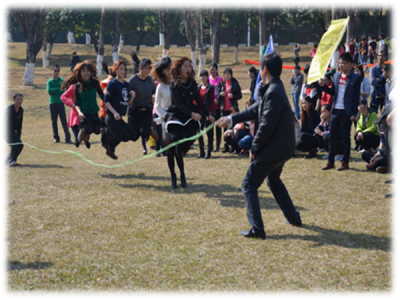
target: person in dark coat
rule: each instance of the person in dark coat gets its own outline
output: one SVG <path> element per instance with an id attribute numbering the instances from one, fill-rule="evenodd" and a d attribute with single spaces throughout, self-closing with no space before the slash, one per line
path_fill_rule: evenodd
<path id="1" fill-rule="evenodd" d="M 73 54 L 70 64 L 70 71 L 72 72 L 74 68 L 77 64 L 81 62 L 80 57 L 75 53 L 77 52 L 73 52 Z"/>
<path id="2" fill-rule="evenodd" d="M 243 237 L 266 239 L 257 191 L 263 182 L 265 178 L 272 193 L 288 222 L 294 226 L 302 226 L 300 214 L 295 208 L 286 188 L 280 178 L 285 163 L 293 156 L 295 149 L 295 137 L 293 113 L 282 82 L 280 78 L 282 70 L 282 60 L 279 55 L 274 52 L 262 57 L 261 66 L 261 77 L 264 85 L 260 91 L 262 99 L 243 111 L 231 116 L 223 117 L 216 122 L 217 126 L 224 127 L 231 126 L 241 122 L 255 120 L 254 137 L 252 144 L 250 158 L 251 162 L 242 184 L 242 188 L 244 195 L 249 223 L 253 227 L 248 231 L 241 231 Z"/>
<path id="3" fill-rule="evenodd" d="M 23 118 L 23 113 L 24 111 L 22 107 L 23 97 L 22 93 L 15 93 L 13 96 L 14 103 L 7 107 L 6 115 L 7 123 L 7 127 L 6 140 L 8 144 L 16 144 L 10 146 L 11 150 L 8 156 L 6 161 L 7 165 L 12 167 L 19 166 L 17 163 L 17 159 L 23 149 L 23 145 L 21 139 L 21 134 Z"/>

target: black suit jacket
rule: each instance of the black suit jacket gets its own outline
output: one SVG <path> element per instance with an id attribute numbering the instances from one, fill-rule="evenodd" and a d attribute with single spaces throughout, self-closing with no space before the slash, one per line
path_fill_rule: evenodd
<path id="1" fill-rule="evenodd" d="M 295 137 L 293 112 L 289 103 L 282 81 L 278 78 L 274 78 L 266 85 L 260 89 L 262 99 L 246 109 L 232 116 L 233 125 L 245 121 L 255 120 L 254 136 L 251 151 L 255 156 L 255 161 L 277 161 L 288 160 L 293 156 L 295 149 Z"/>

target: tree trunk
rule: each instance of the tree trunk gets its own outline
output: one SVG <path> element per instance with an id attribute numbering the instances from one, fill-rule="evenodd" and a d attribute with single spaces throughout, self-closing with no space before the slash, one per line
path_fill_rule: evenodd
<path id="1" fill-rule="evenodd" d="M 196 32 L 197 38 L 199 45 L 199 59 L 198 76 L 200 76 L 200 74 L 204 69 L 204 65 L 205 67 L 207 53 L 208 49 L 204 44 L 204 36 L 203 19 L 203 15 L 201 10 L 199 8 L 197 16 L 198 20 L 198 28 Z"/>
<path id="2" fill-rule="evenodd" d="M 97 74 L 98 76 L 102 75 L 102 65 L 104 54 L 104 40 L 105 26 L 106 16 L 105 18 L 106 12 L 105 14 L 105 9 L 104 7 L 102 8 L 101 17 L 100 29 L 99 40 L 99 51 L 97 57 Z"/>
<path id="3" fill-rule="evenodd" d="M 358 8 L 350 7 L 348 7 L 346 8 L 347 16 L 350 17 L 348 24 L 346 40 L 346 41 L 347 46 L 350 42 L 350 39 L 356 37 L 357 25 L 359 17 L 360 10 L 356 9 Z"/>
<path id="4" fill-rule="evenodd" d="M 221 27 L 222 15 L 222 11 L 216 8 L 212 8 L 211 11 L 211 17 L 212 23 L 211 27 L 212 33 L 212 42 L 211 40 L 212 48 L 212 63 L 214 63 L 219 64 L 220 56 L 220 37 Z"/>
<path id="5" fill-rule="evenodd" d="M 13 42 L 12 36 L 10 32 L 6 32 L 6 42 Z"/>
<path id="6" fill-rule="evenodd" d="M 47 50 L 47 41 L 46 37 L 43 38 L 42 55 L 42 62 L 43 68 L 47 68 L 49 66 L 49 62 L 48 62 L 46 54 Z"/>
<path id="7" fill-rule="evenodd" d="M 90 45 L 91 43 L 91 38 L 89 34 L 85 33 L 85 43 L 86 45 Z"/>
<path id="8" fill-rule="evenodd" d="M 266 28 L 265 11 L 263 7 L 259 8 L 259 37 L 260 55 L 260 61 L 263 55 L 262 51 L 264 43 L 266 42 Z"/>
<path id="9" fill-rule="evenodd" d="M 70 44 L 76 44 L 75 38 L 73 33 L 68 31 L 67 37 L 69 45 Z"/>
<path id="10" fill-rule="evenodd" d="M 118 49 L 118 53 L 121 53 L 122 49 L 124 45 L 124 39 L 123 34 L 120 34 L 119 44 Z"/>
<path id="11" fill-rule="evenodd" d="M 196 73 L 196 62 L 197 64 L 196 57 L 196 51 L 191 51 L 191 57 L 193 69 Z"/>
<path id="12" fill-rule="evenodd" d="M 50 43 L 49 45 L 48 56 L 47 54 L 47 59 L 50 60 L 51 55 L 53 47 L 53 43 Z"/>
<path id="13" fill-rule="evenodd" d="M 118 35 L 119 30 L 120 14 L 120 9 L 118 8 L 117 7 L 116 12 L 114 25 L 114 32 L 112 50 L 113 60 L 114 64 L 117 59 L 118 61 L 119 56 L 118 47 L 118 41 L 119 33 Z"/>
<path id="14" fill-rule="evenodd" d="M 234 50 L 234 55 L 235 63 L 238 63 L 238 47 L 239 46 L 235 45 Z"/>
<path id="15" fill-rule="evenodd" d="M 15 19 L 20 29 L 23 34 L 26 41 L 26 69 L 25 73 L 23 77 L 23 85 L 34 85 L 34 69 L 36 57 L 43 45 L 46 10 L 42 9 L 31 9 L 29 10 L 15 10 L 11 12 Z"/>
<path id="16" fill-rule="evenodd" d="M 197 17 L 193 18 L 193 12 L 189 9 L 183 9 L 182 13 L 186 34 L 187 39 L 190 45 L 191 51 L 191 58 L 193 65 L 193 69 L 195 72 L 196 68 L 196 33 L 198 29 L 197 25 L 198 21 L 196 18 Z"/>

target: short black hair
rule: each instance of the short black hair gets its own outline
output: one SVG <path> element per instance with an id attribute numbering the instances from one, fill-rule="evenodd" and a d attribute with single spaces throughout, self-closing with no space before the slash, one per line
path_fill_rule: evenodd
<path id="1" fill-rule="evenodd" d="M 368 108 L 368 103 L 366 99 L 360 99 L 359 102 L 358 106 L 359 105 L 366 105 Z"/>
<path id="2" fill-rule="evenodd" d="M 233 72 L 231 68 L 227 67 L 224 71 L 223 73 L 229 72 L 232 78 L 233 75 Z"/>
<path id="3" fill-rule="evenodd" d="M 306 66 L 304 68 L 304 73 L 307 74 L 308 74 L 310 68 L 310 64 L 306 64 Z"/>
<path id="4" fill-rule="evenodd" d="M 209 75 L 207 71 L 208 70 L 204 70 L 200 72 L 200 77 L 207 76 L 208 78 Z"/>
<path id="5" fill-rule="evenodd" d="M 345 52 L 341 54 L 339 58 L 340 58 L 340 60 L 347 62 L 351 62 L 352 64 L 353 60 L 352 56 L 349 52 Z"/>
<path id="6" fill-rule="evenodd" d="M 253 75 L 257 75 L 257 69 L 253 66 L 251 66 L 248 70 L 249 72 L 255 74 Z"/>
<path id="7" fill-rule="evenodd" d="M 392 70 L 391 64 L 387 63 L 389 64 L 384 64 L 383 69 L 383 70 L 387 72 L 391 72 Z"/>
<path id="8" fill-rule="evenodd" d="M 293 68 L 296 70 L 301 70 L 301 67 L 298 65 L 297 65 Z"/>
<path id="9" fill-rule="evenodd" d="M 332 77 L 330 73 L 325 73 L 324 76 L 325 77 L 329 80 L 332 81 Z"/>
<path id="10" fill-rule="evenodd" d="M 330 111 L 332 110 L 332 106 L 329 104 L 326 104 L 322 105 L 321 111 L 323 109 L 327 109 L 325 110 Z"/>
<path id="11" fill-rule="evenodd" d="M 266 55 L 262 58 L 260 63 L 262 71 L 263 70 L 265 66 L 271 75 L 271 76 L 276 77 L 280 77 L 280 76 L 282 72 L 282 60 L 280 56 L 275 52 L 273 52 Z"/>
<path id="12" fill-rule="evenodd" d="M 17 92 L 13 95 L 13 99 L 15 99 L 19 96 L 23 97 L 23 94 L 19 92 Z"/>
<path id="13" fill-rule="evenodd" d="M 60 66 L 57 64 L 54 65 L 52 70 L 55 70 L 56 68 L 60 69 Z"/>

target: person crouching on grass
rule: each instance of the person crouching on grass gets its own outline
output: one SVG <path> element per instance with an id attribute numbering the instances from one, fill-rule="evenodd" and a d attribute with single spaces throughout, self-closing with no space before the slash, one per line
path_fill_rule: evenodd
<path id="1" fill-rule="evenodd" d="M 18 144 L 16 145 L 11 145 L 11 150 L 7 158 L 6 162 L 10 167 L 20 166 L 17 163 L 17 159 L 23 149 L 23 145 L 21 139 L 21 134 L 23 118 L 23 113 L 24 111 L 22 107 L 23 99 L 23 95 L 20 93 L 15 93 L 13 96 L 13 101 L 14 103 L 9 106 L 6 111 L 7 125 L 7 129 L 6 138 L 8 144 Z"/>

